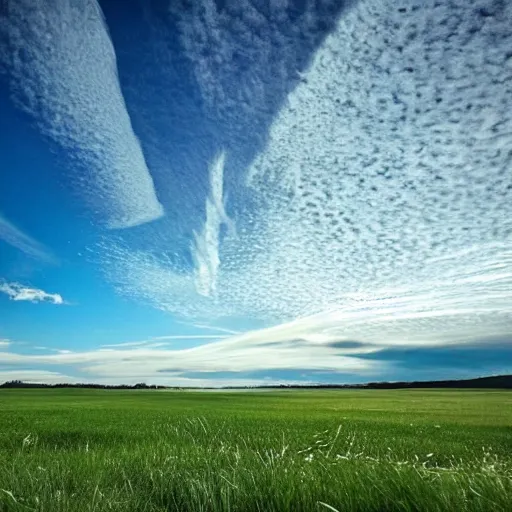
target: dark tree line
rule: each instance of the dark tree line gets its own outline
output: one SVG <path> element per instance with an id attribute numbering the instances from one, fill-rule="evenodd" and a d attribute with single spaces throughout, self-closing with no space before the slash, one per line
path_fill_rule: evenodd
<path id="1" fill-rule="evenodd" d="M 450 388 L 457 389 L 512 389 L 512 375 L 482 377 L 473 379 L 429 381 L 395 382 L 373 382 L 362 384 L 329 384 L 307 385 L 273 385 L 252 386 L 251 389 L 409 389 L 413 388 L 420 389 Z M 20 380 L 15 380 L 0 384 L 0 388 L 75 388 L 131 390 L 136 389 L 143 390 L 170 389 L 181 390 L 185 388 L 172 386 L 150 385 L 143 383 L 132 385 L 107 385 L 84 383 L 73 384 L 69 383 L 48 384 L 24 382 Z M 247 389 L 250 387 L 232 386 L 226 386 L 221 389 Z M 189 389 L 215 389 L 213 388 L 198 388 L 190 387 Z"/>
<path id="2" fill-rule="evenodd" d="M 258 386 L 262 388 L 319 389 L 401 389 L 429 389 L 442 388 L 465 389 L 512 389 L 512 375 L 501 375 L 497 376 L 481 377 L 472 379 L 454 380 L 424 381 L 396 382 L 372 382 L 361 384 L 332 384 L 310 385 L 292 385 L 270 386 Z"/>
<path id="3" fill-rule="evenodd" d="M 166 389 L 166 386 L 148 385 L 144 383 L 138 383 L 134 385 L 106 385 L 90 383 L 60 383 L 52 384 L 38 383 L 24 382 L 20 380 L 15 380 L 7 382 L 0 385 L 0 388 L 77 388 L 100 389 L 122 389 L 120 390 L 129 389 Z"/>

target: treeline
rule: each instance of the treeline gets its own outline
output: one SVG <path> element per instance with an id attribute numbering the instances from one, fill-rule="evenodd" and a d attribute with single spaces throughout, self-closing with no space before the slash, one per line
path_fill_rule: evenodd
<path id="1" fill-rule="evenodd" d="M 220 389 L 409 389 L 413 388 L 420 389 L 450 388 L 457 389 L 512 389 L 512 375 L 482 377 L 473 379 L 429 381 L 395 382 L 373 382 L 362 384 L 323 384 L 301 385 L 267 385 L 246 387 L 238 386 L 225 386 Z M 145 389 L 151 390 L 162 389 L 182 390 L 187 389 L 217 389 L 213 387 L 200 388 L 196 387 L 185 388 L 173 386 L 151 385 L 140 383 L 133 385 L 108 385 L 81 383 L 76 384 L 68 383 L 49 384 L 24 382 L 20 380 L 14 380 L 0 384 L 0 388 L 76 388 L 99 389 L 116 389 L 120 390 Z"/>
<path id="2" fill-rule="evenodd" d="M 0 388 L 76 388 L 99 389 L 118 389 L 122 390 L 133 389 L 167 389 L 167 386 L 148 385 L 144 383 L 140 383 L 133 385 L 106 385 L 90 383 L 62 383 L 50 384 L 40 383 L 24 382 L 20 380 L 15 380 L 7 382 L 0 385 Z"/>
<path id="3" fill-rule="evenodd" d="M 453 380 L 425 381 L 393 382 L 373 382 L 361 384 L 341 384 L 301 385 L 259 386 L 259 388 L 316 389 L 408 389 L 412 388 L 427 389 L 443 388 L 464 389 L 477 389 L 481 388 L 490 389 L 512 389 L 512 375 L 501 375 L 499 376 L 482 377 L 473 379 Z"/>

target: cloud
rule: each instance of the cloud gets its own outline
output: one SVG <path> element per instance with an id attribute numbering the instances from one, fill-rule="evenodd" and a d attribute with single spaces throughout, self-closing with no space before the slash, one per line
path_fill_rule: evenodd
<path id="1" fill-rule="evenodd" d="M 312 53 L 326 35 L 335 25 L 339 15 L 349 7 L 352 1 L 327 0 L 315 3 L 279 2 L 263 5 L 247 0 L 241 0 L 235 4 L 226 3 L 221 5 L 209 0 L 199 0 L 190 5 L 183 1 L 169 2 L 169 13 L 178 20 L 175 32 L 178 36 L 185 54 L 192 65 L 193 72 L 209 116 L 218 121 L 231 139 L 235 139 L 233 146 L 252 140 L 253 145 L 259 143 L 252 137 L 270 121 L 289 91 L 299 83 L 299 72 L 304 68 Z"/>
<path id="2" fill-rule="evenodd" d="M 49 302 L 58 305 L 66 304 L 60 294 L 51 294 L 39 289 L 27 287 L 18 283 L 5 283 L 0 283 L 0 292 L 5 293 L 11 300 L 18 301 L 43 302 Z"/>
<path id="3" fill-rule="evenodd" d="M 155 336 L 145 340 L 134 341 L 110 344 L 105 344 L 101 345 L 101 348 L 113 348 L 117 349 L 132 348 L 152 348 L 169 347 L 174 341 L 209 340 L 209 341 L 216 340 L 220 340 L 226 338 L 226 335 L 219 334 L 215 335 L 194 334 L 192 335 L 177 335 Z"/>
<path id="4" fill-rule="evenodd" d="M 350 292 L 372 297 L 373 290 L 393 288 L 413 293 L 429 287 L 429 280 L 438 283 L 456 273 L 458 280 L 452 292 L 468 299 L 470 283 L 462 284 L 463 274 L 499 274 L 494 265 L 504 265 L 505 273 L 510 272 L 511 184 L 506 154 L 501 149 L 506 140 L 512 144 L 512 117 L 503 114 L 501 104 L 512 105 L 501 83 L 510 72 L 494 63 L 492 56 L 496 50 L 505 58 L 506 48 L 512 41 L 512 30 L 505 26 L 506 12 L 489 20 L 489 26 L 465 17 L 467 2 L 458 2 L 439 11 L 432 2 L 423 2 L 419 8 L 399 12 L 390 1 L 359 2 L 340 22 L 314 56 L 301 84 L 289 95 L 287 103 L 273 122 L 265 150 L 260 153 L 248 170 L 248 182 L 255 195 L 268 195 L 257 222 L 262 231 L 254 233 L 254 243 L 260 247 L 259 255 L 235 290 L 259 299 L 253 301 L 269 313 L 298 316 L 346 303 L 346 294 Z M 502 34 L 498 51 L 489 40 L 489 30 Z M 455 33 L 443 27 L 446 19 L 461 21 Z M 467 249 L 480 260 L 472 265 L 468 256 L 454 257 Z M 256 276 L 261 293 L 251 288 L 251 276 Z M 481 252 L 487 256 L 486 266 L 480 268 Z M 372 33 L 363 45 L 359 42 L 363 33 Z M 473 73 L 474 58 L 483 64 Z M 454 63 L 448 69 L 438 63 L 447 61 Z M 438 257 L 446 257 L 443 264 L 435 263 Z M 432 32 L 429 19 L 439 29 Z"/>
<path id="5" fill-rule="evenodd" d="M 358 291 L 343 290 L 341 285 L 335 302 L 327 302 L 334 298 L 327 293 L 336 291 L 337 283 L 332 283 L 331 289 L 326 289 L 326 307 L 322 311 L 285 324 L 292 327 L 296 321 L 301 327 L 301 334 L 323 338 L 327 341 L 352 340 L 400 345 L 415 342 L 428 344 L 462 342 L 475 336 L 483 337 L 495 334 L 506 334 L 511 331 L 512 275 L 512 248 L 511 244 L 474 245 L 470 250 L 454 253 L 449 257 L 423 261 L 423 269 L 419 269 L 406 280 L 393 284 L 380 281 L 376 276 L 374 286 L 360 287 Z M 146 280 L 148 291 L 154 297 L 155 291 L 159 291 L 157 306 L 174 312 L 176 305 L 166 294 L 176 293 L 176 289 L 167 283 L 165 270 L 160 267 L 161 277 L 157 279 L 147 279 L 151 276 L 140 268 L 140 278 Z M 182 313 L 210 315 L 223 313 L 218 303 L 199 303 L 189 291 L 188 301 L 178 311 Z M 256 307 L 266 299 L 271 290 L 259 290 L 246 283 L 246 294 Z M 289 296 L 277 287 L 274 294 L 287 306 L 297 298 L 293 295 Z M 119 267 L 131 261 L 127 254 L 125 259 L 121 259 Z M 313 300 L 315 290 L 312 283 L 308 289 Z M 295 278 L 299 285 L 304 277 L 299 272 Z M 146 270 L 153 271 L 150 265 Z"/>
<path id="6" fill-rule="evenodd" d="M 101 345 L 101 348 L 126 348 L 130 347 L 151 348 L 161 347 L 169 345 L 171 341 L 198 340 L 202 340 L 206 339 L 211 340 L 215 339 L 216 340 L 224 338 L 226 336 L 218 335 L 173 335 L 169 336 L 160 336 L 152 337 L 146 340 L 108 344 Z"/>
<path id="7" fill-rule="evenodd" d="M 236 236 L 224 238 L 221 244 L 195 244 L 205 268 L 203 293 L 197 293 L 191 266 L 174 264 L 158 241 L 150 252 L 135 246 L 106 250 L 110 277 L 122 293 L 182 317 L 208 319 L 233 316 L 255 318 L 271 325 L 299 318 L 318 321 L 310 335 L 327 336 L 333 342 L 345 339 L 368 342 L 383 339 L 388 343 L 453 343 L 481 335 L 510 333 L 512 313 L 512 179 L 507 148 L 512 145 L 512 103 L 505 84 L 510 76 L 512 31 L 507 21 L 512 15 L 512 3 L 495 2 L 489 9 L 493 16 L 485 16 L 462 0 L 441 7 L 431 0 L 403 11 L 387 0 L 359 2 L 343 14 L 300 76 L 297 84 L 272 122 L 264 147 L 246 170 L 246 187 L 226 172 L 223 177 L 223 191 L 237 207 L 232 216 L 237 226 Z M 233 56 L 230 38 L 220 37 L 238 20 L 226 10 L 218 13 L 213 7 L 186 26 L 189 55 L 208 101 L 227 109 L 227 91 L 240 85 L 235 79 L 228 88 L 223 66 L 214 65 L 217 50 L 222 60 Z M 213 37 L 214 51 L 202 55 L 194 45 L 206 46 Z M 230 161 L 237 161 L 236 147 L 225 145 Z M 211 38 L 191 38 L 195 30 Z M 262 30 L 270 30 L 264 19 L 258 19 Z M 258 64 L 248 70 L 258 77 Z M 260 104 L 250 98 L 249 107 Z"/>
<path id="8" fill-rule="evenodd" d="M 5 348 L 6 348 L 10 345 L 10 341 L 7 339 L 0 339 L 0 349 Z"/>
<path id="9" fill-rule="evenodd" d="M 89 380 L 108 379 L 117 379 L 117 382 L 124 382 L 128 379 L 143 380 L 151 380 L 164 374 L 170 382 L 196 372 L 203 374 L 215 373 L 244 374 L 263 371 L 308 369 L 312 371 L 321 370 L 359 376 L 373 375 L 384 366 L 378 361 L 363 360 L 357 354 L 367 352 L 366 347 L 357 351 L 350 347 L 346 349 L 304 339 L 297 341 L 296 336 L 305 332 L 305 327 L 293 324 L 237 335 L 221 340 L 190 348 L 174 349 L 166 349 L 155 347 L 150 344 L 133 345 L 129 344 L 78 352 L 72 351 L 63 351 L 53 354 L 30 355 L 6 352 L 0 354 L 0 358 L 4 364 L 28 367 L 40 365 L 59 367 L 74 368 L 74 374 L 87 376 Z"/>
<path id="10" fill-rule="evenodd" d="M 7 243 L 32 257 L 48 263 L 54 263 L 58 262 L 48 249 L 38 242 L 22 231 L 0 214 L 0 239 L 3 239 Z"/>
<path id="11" fill-rule="evenodd" d="M 101 345 L 101 348 L 126 348 L 130 347 L 137 348 L 137 347 L 144 348 L 152 348 L 168 346 L 170 341 L 179 340 L 194 340 L 198 339 L 200 340 L 207 339 L 211 340 L 214 339 L 218 340 L 225 336 L 176 336 L 155 336 L 146 340 L 134 341 L 126 341 L 122 343 L 108 343 L 104 345 Z"/>
<path id="12" fill-rule="evenodd" d="M 226 327 L 220 327 L 203 324 L 195 323 L 197 324 L 193 324 L 193 327 L 200 329 L 214 331 L 230 334 L 240 334 L 240 331 L 224 328 Z"/>
<path id="13" fill-rule="evenodd" d="M 154 343 L 150 340 L 140 340 L 142 341 L 125 342 L 113 344 L 105 344 L 101 345 L 101 348 L 121 348 L 119 349 L 128 348 L 134 348 L 141 347 L 150 348 L 154 348 L 167 345 L 167 343 Z"/>
<path id="14" fill-rule="evenodd" d="M 494 374 L 509 374 L 512 370 L 512 333 L 507 336 L 491 336 L 480 339 L 475 339 L 466 343 L 432 347 L 412 346 L 401 346 L 386 348 L 378 352 L 364 354 L 363 358 L 376 359 L 392 363 L 393 369 L 392 380 L 422 380 L 464 378 L 469 378 Z"/>
<path id="15" fill-rule="evenodd" d="M 4 15 L 0 19 L 0 29 L 8 43 L 0 53 L 3 64 L 7 70 L 13 97 L 19 106 L 34 117 L 40 131 L 68 150 L 74 161 L 72 180 L 82 191 L 93 210 L 100 212 L 100 221 L 111 228 L 129 227 L 153 220 L 163 215 L 163 209 L 157 198 L 152 179 L 145 162 L 140 143 L 133 131 L 118 79 L 115 54 L 100 7 L 95 0 L 87 0 L 78 3 L 67 0 L 52 0 L 35 4 L 29 0 L 8 0 Z"/>
<path id="16" fill-rule="evenodd" d="M 299 375 L 306 375 L 302 382 L 345 382 L 378 380 L 399 375 L 409 379 L 429 374 L 429 378 L 435 378 L 436 371 L 446 377 L 450 372 L 467 376 L 492 369 L 497 357 L 479 365 L 478 355 L 499 348 L 505 357 L 512 350 L 510 324 L 504 316 L 501 330 L 495 328 L 492 332 L 476 331 L 474 325 L 460 326 L 437 319 L 437 332 L 433 334 L 428 323 L 412 337 L 408 323 L 413 318 L 425 319 L 423 312 L 401 311 L 397 305 L 389 303 L 379 306 L 379 318 L 373 318 L 367 309 L 360 305 L 341 312 L 334 311 L 296 320 L 276 326 L 236 335 L 191 348 L 170 349 L 149 340 L 113 345 L 86 351 L 61 350 L 52 354 L 21 354 L 13 352 L 0 352 L 0 359 L 4 365 L 35 369 L 40 366 L 56 369 L 64 368 L 81 382 L 126 383 L 146 382 L 173 385 L 207 386 L 238 385 L 259 385 L 267 383 L 258 377 L 272 375 L 282 382 L 292 382 Z M 452 355 L 450 364 L 442 363 L 436 366 L 436 358 L 448 353 Z M 429 360 L 429 365 L 407 364 L 418 356 Z M 356 340 L 346 335 L 358 331 L 360 337 Z M 458 355 L 463 354 L 467 361 L 458 361 Z M 471 354 L 475 354 L 477 359 L 471 360 Z M 506 364 L 499 367 L 508 370 Z"/>
<path id="17" fill-rule="evenodd" d="M 104 344 L 100 346 L 104 348 L 138 347 L 153 348 L 169 345 L 169 342 L 173 341 L 196 340 L 217 340 L 226 338 L 226 335 L 210 335 L 198 334 L 196 335 L 177 335 L 155 336 L 145 340 L 126 342 L 111 344 Z"/>
<path id="18" fill-rule="evenodd" d="M 195 285 L 198 293 L 205 296 L 210 296 L 215 294 L 218 269 L 220 264 L 219 250 L 221 225 L 226 225 L 230 230 L 230 234 L 234 235 L 234 224 L 228 217 L 225 211 L 223 195 L 223 176 L 225 160 L 225 153 L 221 152 L 215 159 L 210 167 L 210 194 L 206 202 L 206 217 L 203 229 L 200 233 L 194 233 L 194 241 L 192 251 L 192 255 L 195 265 Z"/>
<path id="19" fill-rule="evenodd" d="M 216 334 L 205 335 L 203 334 L 195 334 L 191 335 L 172 335 L 152 337 L 153 340 L 174 340 L 195 339 L 219 339 L 226 338 L 226 335 Z"/>

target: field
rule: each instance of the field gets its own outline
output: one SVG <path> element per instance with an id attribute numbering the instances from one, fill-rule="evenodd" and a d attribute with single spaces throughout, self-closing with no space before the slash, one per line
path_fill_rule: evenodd
<path id="1" fill-rule="evenodd" d="M 0 391 L 0 511 L 147 511 L 377 511 L 512 511 L 512 393 L 507 391 L 395 390 L 286 391 L 241 393 L 225 392 L 117 391 L 75 389 L 17 389 Z"/>

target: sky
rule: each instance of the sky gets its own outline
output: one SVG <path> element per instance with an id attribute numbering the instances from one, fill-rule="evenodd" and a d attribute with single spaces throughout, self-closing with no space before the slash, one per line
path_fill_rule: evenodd
<path id="1" fill-rule="evenodd" d="M 5 0 L 0 7 L 0 381 L 79 382 L 205 386 L 334 383 L 461 378 L 512 372 L 512 3 L 502 0 L 346 0 L 200 0 L 142 1 Z"/>

